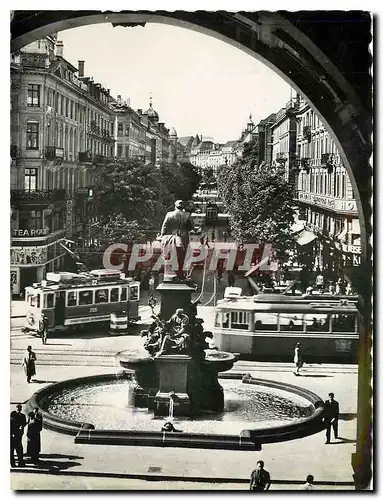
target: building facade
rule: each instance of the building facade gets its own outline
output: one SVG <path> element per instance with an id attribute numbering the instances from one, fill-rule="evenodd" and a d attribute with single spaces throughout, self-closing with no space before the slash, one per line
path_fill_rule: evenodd
<path id="1" fill-rule="evenodd" d="M 151 104 L 145 113 L 134 110 L 120 98 L 114 99 L 108 90 L 85 74 L 85 61 L 78 61 L 78 69 L 64 58 L 64 45 L 53 35 L 37 41 L 12 54 L 11 65 L 11 128 L 10 132 L 11 224 L 11 286 L 13 295 L 22 293 L 25 287 L 45 278 L 47 272 L 63 268 L 66 254 L 62 244 L 65 239 L 72 239 L 79 242 L 80 246 L 89 238 L 89 225 L 96 217 L 91 195 L 92 173 L 97 166 L 109 163 L 120 157 L 138 158 L 154 165 L 161 161 L 176 161 L 178 148 L 176 130 L 169 131 L 159 119 Z"/>
<path id="2" fill-rule="evenodd" d="M 302 263 L 313 265 L 313 270 L 319 270 L 326 273 L 330 279 L 335 279 L 339 267 L 360 265 L 360 229 L 357 208 L 351 183 L 345 167 L 340 158 L 339 152 L 334 141 L 316 114 L 304 100 L 301 99 L 296 113 L 297 127 L 296 155 L 299 168 L 297 183 L 297 198 L 300 220 L 305 224 L 305 229 L 297 238 L 300 249 L 299 255 Z"/>

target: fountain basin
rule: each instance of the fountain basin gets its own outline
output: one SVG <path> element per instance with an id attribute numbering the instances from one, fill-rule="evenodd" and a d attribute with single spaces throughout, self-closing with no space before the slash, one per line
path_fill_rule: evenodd
<path id="1" fill-rule="evenodd" d="M 273 381 L 267 381 L 237 374 L 227 374 L 219 379 L 225 390 L 225 408 L 223 413 L 192 418 L 176 419 L 174 425 L 183 432 L 161 432 L 163 419 L 154 417 L 146 410 L 129 407 L 128 399 L 122 399 L 132 386 L 132 373 L 125 373 L 118 375 L 101 375 L 64 381 L 51 385 L 36 392 L 28 402 L 27 409 L 38 406 L 44 418 L 44 427 L 54 431 L 74 435 L 76 443 L 182 447 L 251 450 L 260 449 L 262 444 L 300 438 L 323 430 L 322 418 L 323 402 L 316 394 L 298 387 Z M 273 416 L 266 412 L 259 421 L 261 408 L 274 410 L 280 408 L 281 412 Z M 115 421 L 105 421 L 105 418 L 116 416 Z"/>

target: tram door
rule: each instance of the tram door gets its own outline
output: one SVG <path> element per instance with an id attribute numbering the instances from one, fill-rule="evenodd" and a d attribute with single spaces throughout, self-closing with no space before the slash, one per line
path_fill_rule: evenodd
<path id="1" fill-rule="evenodd" d="M 55 313 L 55 326 L 64 325 L 65 317 L 65 291 L 60 291 L 62 292 L 57 292 L 56 296 Z"/>

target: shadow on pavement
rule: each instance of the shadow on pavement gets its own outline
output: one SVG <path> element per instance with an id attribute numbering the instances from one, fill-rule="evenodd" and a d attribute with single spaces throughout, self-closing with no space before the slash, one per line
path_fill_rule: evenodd
<path id="1" fill-rule="evenodd" d="M 301 374 L 299 375 L 303 377 L 318 378 L 324 378 L 333 377 L 333 375 L 316 374 Z"/>
<path id="2" fill-rule="evenodd" d="M 74 459 L 80 460 L 85 458 L 81 456 L 72 455 L 58 454 L 60 453 L 54 454 L 55 453 L 51 454 L 40 454 L 40 459 L 44 458 L 57 459 L 61 459 L 76 460 Z"/>
<path id="3" fill-rule="evenodd" d="M 353 419 L 357 418 L 357 414 L 355 413 L 340 413 L 339 416 L 339 420 L 348 421 L 355 420 Z"/>
<path id="4" fill-rule="evenodd" d="M 30 382 L 35 383 L 41 384 L 50 383 L 56 383 L 57 381 L 56 379 L 55 381 L 43 380 L 34 379 Z"/>
<path id="5" fill-rule="evenodd" d="M 53 455 L 40 455 L 40 460 L 36 464 L 31 462 L 27 460 L 26 465 L 27 468 L 31 467 L 33 468 L 47 470 L 52 471 L 50 472 L 65 470 L 76 466 L 80 466 L 81 464 L 80 462 L 68 460 L 70 456 L 53 454 Z M 52 458 L 53 456 L 58 458 L 62 456 L 63 460 L 58 460 L 46 459 L 47 458 Z M 82 457 L 74 457 L 79 459 Z M 46 458 L 42 460 L 41 457 Z"/>
<path id="6" fill-rule="evenodd" d="M 356 443 L 356 440 L 352 439 L 343 438 L 341 437 L 337 437 L 338 441 L 333 443 L 334 444 L 341 444 L 352 443 Z"/>

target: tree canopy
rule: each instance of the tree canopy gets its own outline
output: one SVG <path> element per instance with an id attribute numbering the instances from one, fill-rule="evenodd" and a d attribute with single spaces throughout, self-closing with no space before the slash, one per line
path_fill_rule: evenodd
<path id="1" fill-rule="evenodd" d="M 94 165 L 92 170 L 93 186 L 93 199 L 98 219 L 90 225 L 90 236 L 96 243 L 98 247 L 96 253 L 102 254 L 102 250 L 113 243 L 144 242 L 153 238 L 160 230 L 162 222 L 167 211 L 173 209 L 175 200 L 181 199 L 186 201 L 190 199 L 198 187 L 200 180 L 200 176 L 196 168 L 188 162 L 173 164 L 164 163 L 157 167 L 146 165 L 138 159 L 120 159 L 119 161 L 103 165 Z"/>
<path id="2" fill-rule="evenodd" d="M 224 203 L 231 218 L 230 222 L 233 236 L 240 242 L 271 243 L 280 255 L 293 246 L 294 241 L 289 229 L 294 220 L 294 187 L 285 180 L 284 167 L 276 167 L 258 162 L 258 142 L 254 140 L 245 145 L 242 157 L 232 165 L 226 165 L 219 171 L 218 182 L 219 195 Z"/>

